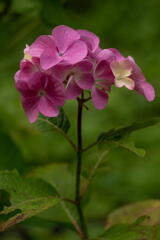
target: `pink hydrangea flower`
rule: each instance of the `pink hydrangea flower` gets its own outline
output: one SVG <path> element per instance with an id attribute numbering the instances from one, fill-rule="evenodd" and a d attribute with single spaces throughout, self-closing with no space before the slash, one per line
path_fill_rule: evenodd
<path id="1" fill-rule="evenodd" d="M 52 76 L 45 73 L 39 72 L 35 72 L 32 76 L 28 81 L 24 81 L 19 79 L 16 82 L 16 86 L 17 90 L 21 93 L 22 99 L 22 104 L 25 111 L 28 117 L 30 122 L 32 123 L 36 121 L 39 113 L 43 114 L 44 116 L 51 117 L 56 117 L 59 113 L 59 107 L 63 105 L 64 105 L 65 96 L 64 91 L 63 85 Z"/>
<path id="2" fill-rule="evenodd" d="M 130 57 L 125 58 L 115 49 L 110 49 L 115 55 L 116 59 L 111 62 L 111 68 L 115 78 L 115 85 L 118 87 L 122 87 L 124 86 L 130 90 L 135 90 L 140 94 L 144 96 L 148 101 L 153 101 L 155 97 L 155 94 L 154 89 L 151 84 L 148 83 L 145 78 L 141 70 L 135 62 L 133 58 L 129 56 Z"/>
<path id="3" fill-rule="evenodd" d="M 93 67 L 92 63 L 86 60 L 83 61 L 74 65 L 68 65 L 70 66 L 64 65 L 58 65 L 53 68 L 53 74 L 62 82 L 66 83 L 66 99 L 74 99 L 78 97 L 82 92 L 82 90 L 91 89 L 94 83 L 94 78 L 92 73 L 92 69 Z"/>
<path id="4" fill-rule="evenodd" d="M 63 105 L 66 99 L 76 99 L 85 89 L 90 94 L 93 104 L 96 109 L 102 109 L 107 105 L 110 91 L 113 84 L 114 85 L 119 88 L 124 86 L 130 90 L 134 90 L 145 97 L 148 101 L 152 101 L 155 97 L 154 88 L 146 80 L 141 70 L 131 56 L 126 58 L 117 50 L 112 48 L 106 49 L 101 49 L 99 38 L 93 33 L 83 29 L 75 30 L 67 26 L 61 25 L 62 26 L 55 27 L 50 35 L 43 35 L 37 38 L 33 44 L 27 45 L 24 51 L 24 57 L 20 64 L 20 68 L 15 75 L 16 86 L 22 97 L 22 103 L 25 111 L 28 116 L 30 122 L 36 121 L 39 113 L 40 113 L 48 117 L 54 117 L 58 115 L 59 111 L 59 107 Z"/>
<path id="5" fill-rule="evenodd" d="M 34 57 L 39 57 L 41 66 L 44 70 L 46 70 L 52 67 L 61 62 L 68 64 L 75 64 L 79 62 L 85 58 L 87 54 L 88 50 L 86 45 L 84 41 L 80 40 L 80 34 L 75 30 L 69 27 L 62 25 L 53 29 L 52 34 L 53 35 L 43 35 L 37 38 L 35 42 L 31 45 L 28 51 L 29 54 Z"/>

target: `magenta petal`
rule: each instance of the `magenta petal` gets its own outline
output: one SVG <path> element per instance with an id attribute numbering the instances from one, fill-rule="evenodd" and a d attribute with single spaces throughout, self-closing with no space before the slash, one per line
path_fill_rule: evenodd
<path id="1" fill-rule="evenodd" d="M 98 47 L 100 41 L 98 37 L 93 33 L 89 31 L 83 30 L 78 30 L 78 32 L 80 35 L 82 40 L 87 44 L 88 48 L 91 52 L 94 52 Z"/>
<path id="2" fill-rule="evenodd" d="M 20 80 L 27 81 L 28 81 L 34 72 L 36 72 L 36 68 L 30 61 L 24 60 L 21 62 L 21 66 L 20 67 L 21 69 L 18 76 L 20 79 Z"/>
<path id="3" fill-rule="evenodd" d="M 39 37 L 38 37 L 33 44 L 29 47 L 28 54 L 29 54 L 34 57 L 40 57 L 44 50 L 49 48 L 54 49 L 56 48 L 54 41 L 51 37 L 52 36 L 43 35 Z"/>
<path id="4" fill-rule="evenodd" d="M 110 63 L 104 60 L 100 61 L 97 65 L 95 70 L 95 74 L 97 79 L 107 79 L 112 81 L 113 83 L 114 79 L 114 76 L 112 72 L 110 67 Z"/>
<path id="5" fill-rule="evenodd" d="M 91 95 L 92 97 L 92 101 L 95 108 L 99 110 L 104 109 L 104 108 L 108 102 L 108 94 L 102 90 L 95 87 L 93 87 L 92 90 Z"/>
<path id="6" fill-rule="evenodd" d="M 75 99 L 76 98 L 81 94 L 82 90 L 73 80 L 70 80 L 67 86 L 66 91 L 66 99 Z"/>
<path id="7" fill-rule="evenodd" d="M 26 111 L 26 113 L 28 117 L 29 122 L 32 123 L 33 123 L 37 120 L 38 116 L 38 110 L 36 109 L 31 109 L 33 110 Z"/>
<path id="8" fill-rule="evenodd" d="M 82 89 L 85 89 L 83 90 L 87 89 L 91 89 L 94 83 L 94 79 L 92 74 L 89 73 L 85 73 L 83 74 L 77 79 L 76 80 L 77 85 Z"/>
<path id="9" fill-rule="evenodd" d="M 141 94 L 144 95 L 145 98 L 149 101 L 153 101 L 155 97 L 155 93 L 154 89 L 152 85 L 146 82 L 140 82 L 138 86 L 136 86 L 136 90 Z"/>
<path id="10" fill-rule="evenodd" d="M 32 123 L 36 121 L 38 117 L 38 110 L 37 105 L 38 107 L 38 102 L 39 98 L 37 97 L 29 97 L 27 98 L 28 97 L 22 99 L 22 104 L 25 111 L 27 115 L 30 122 Z"/>
<path id="11" fill-rule="evenodd" d="M 18 80 L 16 83 L 16 87 L 19 92 L 20 92 L 23 97 L 34 97 L 36 93 L 37 92 L 30 89 L 29 88 L 27 83 L 23 81 Z"/>
<path id="12" fill-rule="evenodd" d="M 111 50 L 107 49 L 102 49 L 104 50 L 99 51 L 99 53 L 98 53 L 96 58 L 97 58 L 98 61 L 105 60 L 109 62 L 111 62 L 116 59 L 115 56 Z"/>
<path id="13" fill-rule="evenodd" d="M 112 48 L 107 49 L 110 50 L 115 56 L 116 60 L 121 61 L 119 60 L 124 60 L 124 59 L 123 55 L 117 50 L 118 49 Z"/>
<path id="14" fill-rule="evenodd" d="M 93 65 L 90 61 L 86 60 L 82 60 L 82 61 L 76 64 L 76 68 L 81 71 L 84 72 L 91 72 L 91 71 L 93 67 Z"/>
<path id="15" fill-rule="evenodd" d="M 63 58 L 65 61 L 71 64 L 74 64 L 79 62 L 85 58 L 87 54 L 88 51 L 87 48 L 86 44 L 82 41 L 80 41 L 80 40 L 76 42 L 69 48 L 68 49 L 64 55 Z"/>
<path id="16" fill-rule="evenodd" d="M 45 88 L 45 90 L 47 94 L 47 98 L 57 106 L 62 106 L 64 105 L 65 95 L 65 90 L 63 85 L 56 79 L 52 78 L 52 82 L 50 78 L 50 80 Z"/>
<path id="17" fill-rule="evenodd" d="M 58 56 L 57 52 L 52 49 L 48 49 L 46 50 L 42 53 L 42 54 L 40 58 L 40 62 L 42 69 L 47 70 L 52 67 L 56 65 L 56 64 L 60 62 L 61 58 Z"/>
<path id="18" fill-rule="evenodd" d="M 65 81 L 66 79 L 67 73 L 69 72 L 70 68 L 72 65 L 66 65 L 58 64 L 51 69 L 51 73 L 55 78 L 61 82 Z"/>
<path id="19" fill-rule="evenodd" d="M 135 80 L 136 84 L 137 83 L 141 81 L 145 81 L 146 80 L 139 66 L 138 66 L 133 58 L 134 57 L 129 56 L 128 58 L 127 56 L 127 61 L 128 59 L 131 64 L 133 69 L 131 76 L 131 78 Z"/>
<path id="20" fill-rule="evenodd" d="M 14 78 L 15 82 L 19 81 L 20 79 L 20 70 L 19 70 L 15 73 Z"/>
<path id="21" fill-rule="evenodd" d="M 35 72 L 29 80 L 28 83 L 29 88 L 34 91 L 37 91 L 42 88 L 41 77 L 42 79 L 43 73 L 41 72 L 36 72 L 36 74 Z"/>
<path id="22" fill-rule="evenodd" d="M 59 111 L 57 107 L 49 100 L 45 97 L 41 97 L 38 104 L 38 109 L 41 114 L 48 117 L 56 117 L 58 115 Z"/>
<path id="23" fill-rule="evenodd" d="M 70 45 L 74 43 L 75 41 L 79 40 L 80 36 L 77 32 L 77 31 L 69 27 L 64 25 L 60 25 L 60 26 L 55 27 L 52 32 L 56 45 L 57 46 L 60 53 L 64 53 Z"/>

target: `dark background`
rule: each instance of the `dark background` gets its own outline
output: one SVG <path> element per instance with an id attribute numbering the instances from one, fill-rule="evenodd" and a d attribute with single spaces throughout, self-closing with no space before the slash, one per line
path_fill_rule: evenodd
<path id="1" fill-rule="evenodd" d="M 0 131 L 0 169 L 18 169 L 21 174 L 42 177 L 52 183 L 53 174 L 57 174 L 62 187 L 72 192 L 72 185 L 63 171 L 58 166 L 61 161 L 69 165 L 68 171 L 72 171 L 75 160 L 75 156 L 67 142 L 55 133 L 41 134 L 34 125 L 29 124 L 20 104 L 19 95 L 15 89 L 13 77 L 18 68 L 19 62 L 22 57 L 25 44 L 31 44 L 38 35 L 49 34 L 56 25 L 63 24 L 80 29 L 84 28 L 94 32 L 101 37 L 101 46 L 105 48 L 111 47 L 118 48 L 125 56 L 132 55 L 143 70 L 148 81 L 154 85 L 156 92 L 156 100 L 150 104 L 141 96 L 126 89 L 119 89 L 113 88 L 111 93 L 108 107 L 102 111 L 97 111 L 90 104 L 90 110 L 84 113 L 84 144 L 86 145 L 95 140 L 99 133 L 110 128 L 127 124 L 137 120 L 144 120 L 160 116 L 160 0 L 154 0 L 86 0 L 0 0 L 0 7 Z M 92 184 L 90 194 L 85 205 L 85 214 L 92 229 L 91 234 L 100 232 L 106 220 L 107 214 L 116 208 L 132 202 L 148 199 L 160 199 L 160 125 L 136 132 L 133 136 L 137 145 L 146 149 L 146 155 L 143 159 L 136 156 L 126 150 L 118 149 L 109 154 L 105 167 L 99 171 Z M 48 228 L 36 226 L 30 222 L 15 227 L 0 235 L 0 240 L 28 240 L 77 239 L 74 234 L 57 225 Z M 69 101 L 65 106 L 65 110 L 72 124 L 69 134 L 75 139 L 76 113 L 76 105 L 74 101 Z M 40 215 L 44 219 L 59 220 L 63 214 L 60 209 L 56 207 Z M 95 148 L 84 156 L 84 164 L 86 168 L 92 166 L 98 157 Z"/>

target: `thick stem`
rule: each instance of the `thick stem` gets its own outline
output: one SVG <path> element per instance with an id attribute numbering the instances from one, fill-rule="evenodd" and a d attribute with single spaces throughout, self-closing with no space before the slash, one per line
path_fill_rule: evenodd
<path id="1" fill-rule="evenodd" d="M 76 180 L 76 186 L 75 199 L 77 210 L 79 217 L 79 219 L 82 231 L 83 231 L 84 235 L 83 239 L 87 239 L 87 232 L 86 225 L 84 219 L 83 213 L 81 205 L 81 198 L 80 193 L 81 179 L 82 161 L 82 119 L 83 101 L 83 95 L 82 93 L 81 99 L 78 100 L 78 109 L 77 126 L 77 163 Z"/>

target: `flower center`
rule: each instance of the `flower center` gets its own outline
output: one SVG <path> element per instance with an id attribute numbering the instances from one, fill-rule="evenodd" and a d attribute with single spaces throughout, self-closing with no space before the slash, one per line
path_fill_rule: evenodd
<path id="1" fill-rule="evenodd" d="M 65 54 L 60 52 L 59 51 L 59 56 L 63 56 Z"/>
<path id="2" fill-rule="evenodd" d="M 43 97 L 41 96 L 46 96 L 46 92 L 44 90 L 40 90 L 38 93 L 38 96 Z"/>

